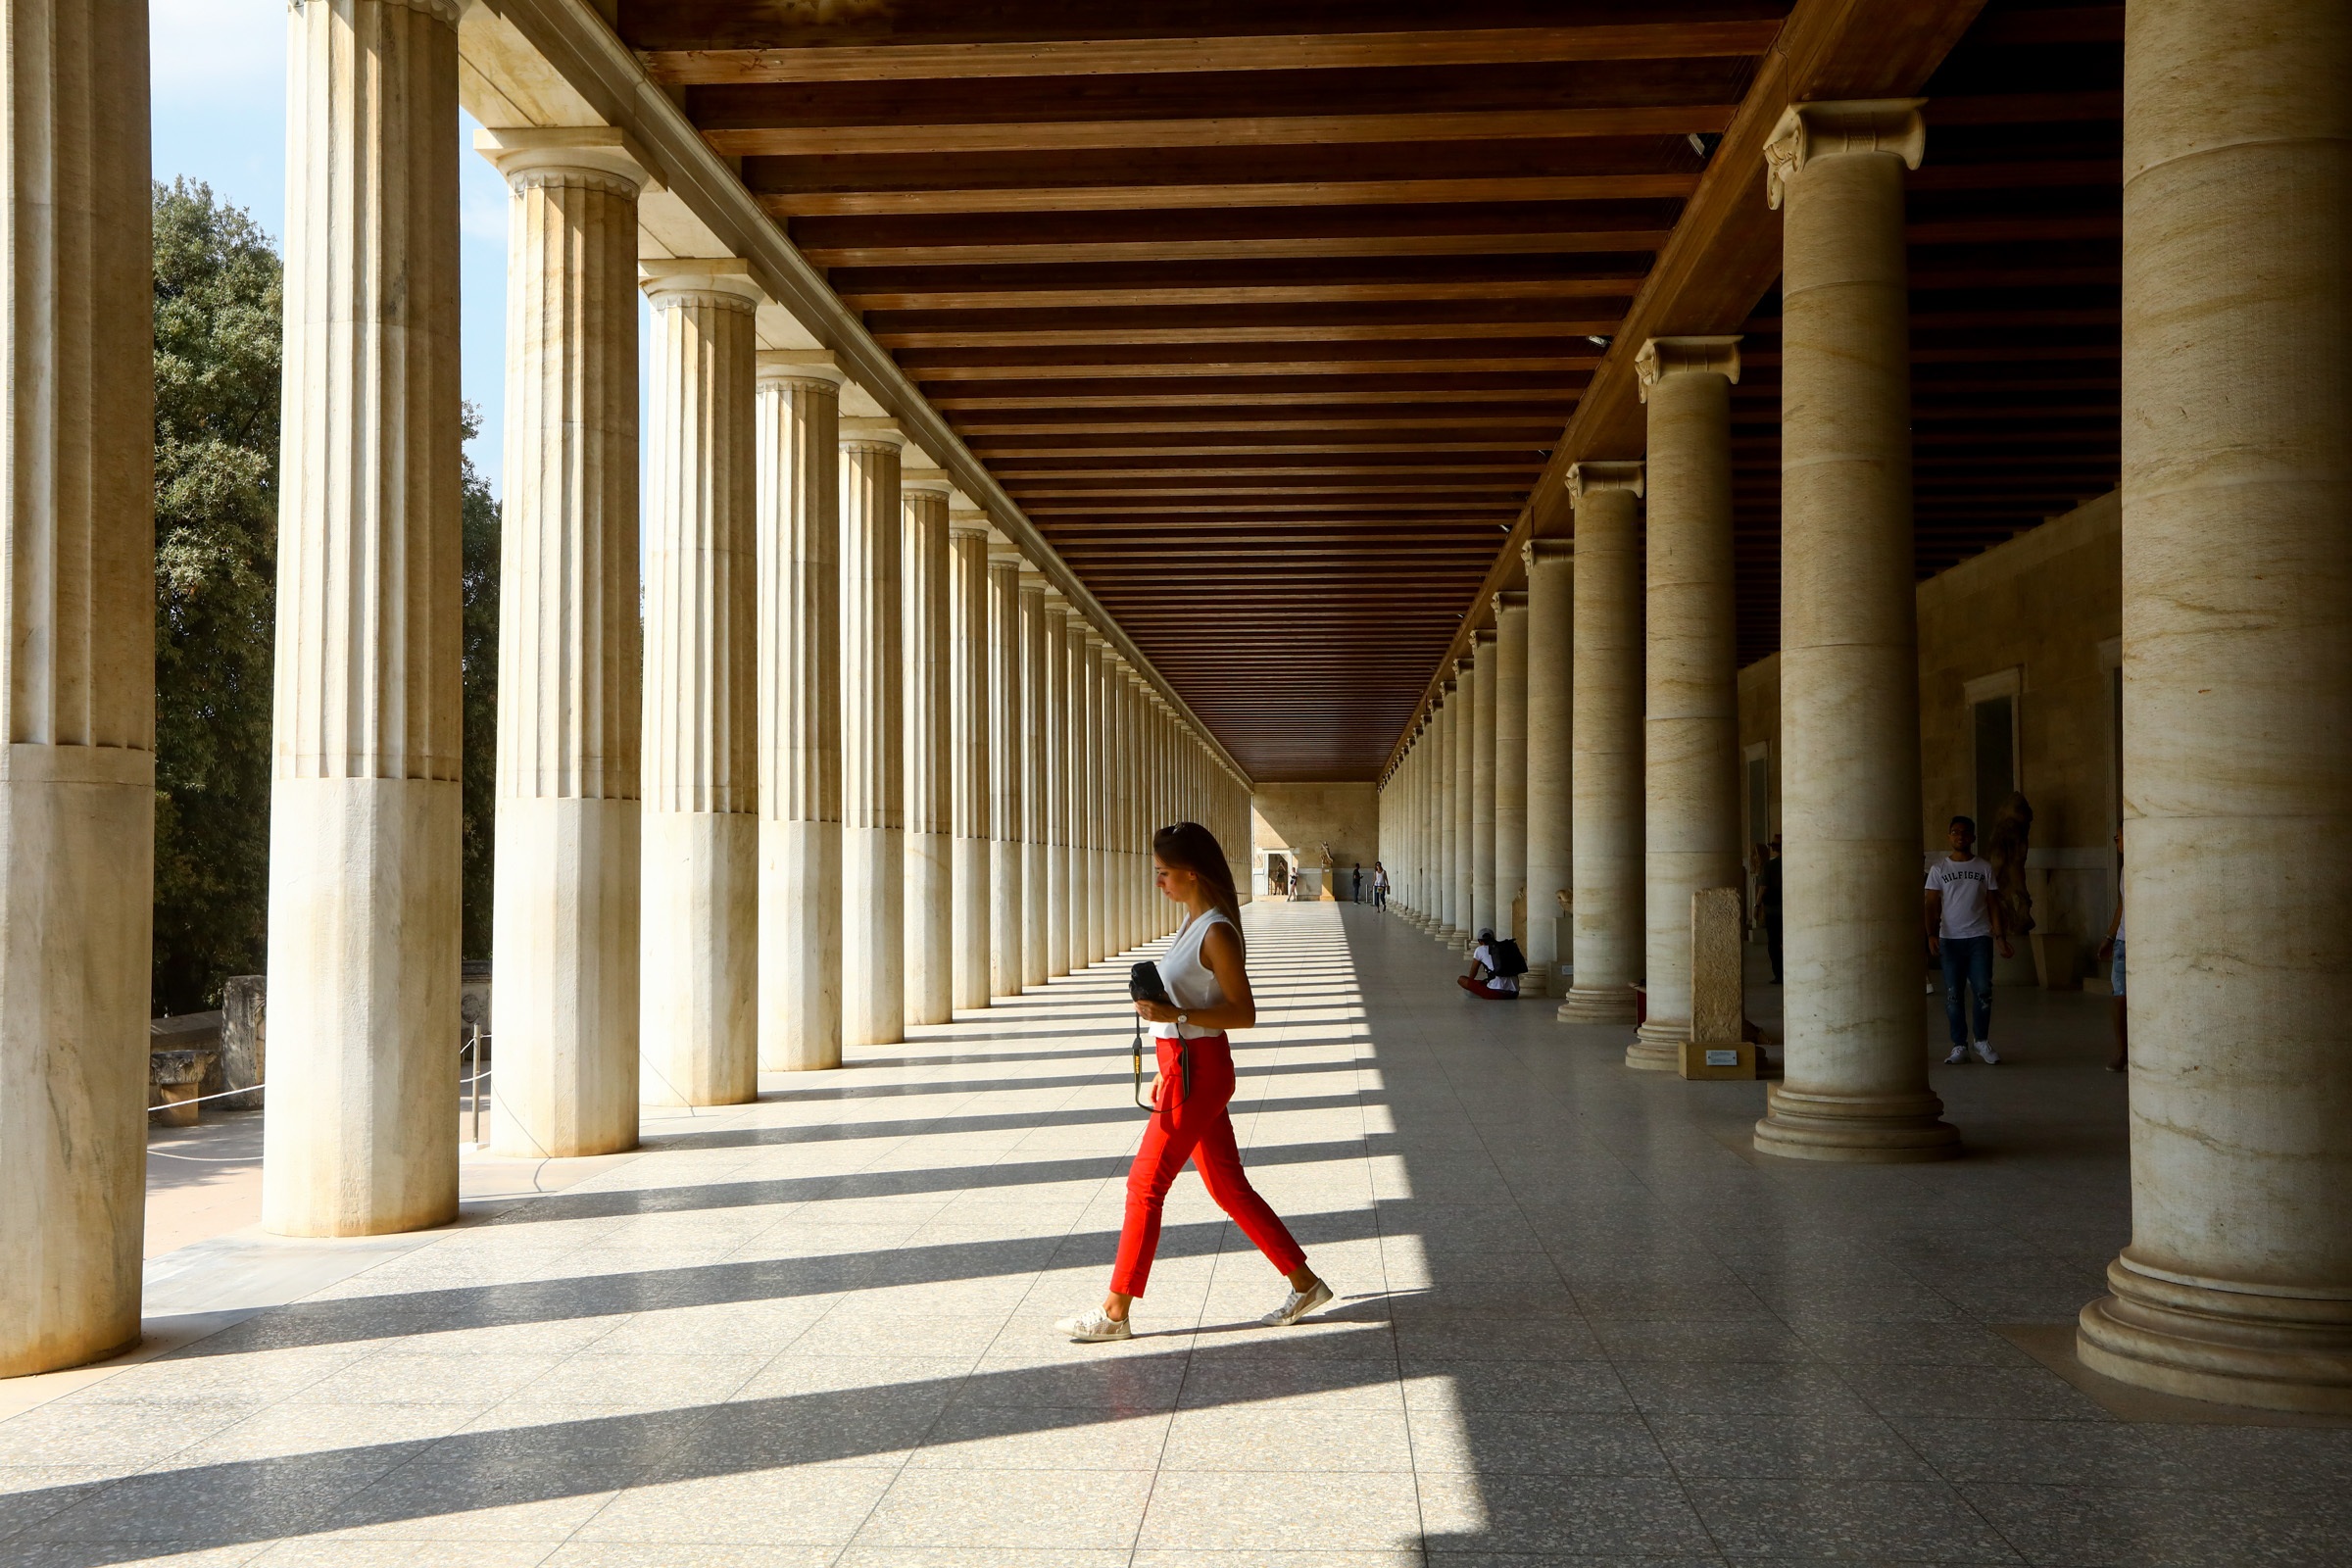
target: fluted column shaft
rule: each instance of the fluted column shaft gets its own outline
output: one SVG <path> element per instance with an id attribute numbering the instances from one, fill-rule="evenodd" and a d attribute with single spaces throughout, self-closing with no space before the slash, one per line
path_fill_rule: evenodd
<path id="1" fill-rule="evenodd" d="M 1070 620 L 1069 607 L 1057 592 L 1047 594 L 1041 661 L 1046 706 L 1039 728 L 1045 751 L 1047 869 L 1044 892 L 1047 900 L 1046 966 L 1049 976 L 1069 973 L 1073 967 L 1069 898 L 1071 870 L 1071 822 L 1068 628 Z"/>
<path id="2" fill-rule="evenodd" d="M 908 1023 L 934 1024 L 951 1021 L 953 1013 L 954 896 L 954 809 L 951 706 L 949 484 L 940 470 L 902 471 L 903 703 L 906 813 L 904 889 L 906 1018 Z"/>
<path id="3" fill-rule="evenodd" d="M 823 1070 L 842 1065 L 843 899 L 839 376 L 826 356 L 785 351 L 760 354 L 756 407 L 759 703 L 759 1060 L 762 1071 Z"/>
<path id="4" fill-rule="evenodd" d="M 1675 1072 L 1691 1028 L 1691 899 L 1699 890 L 1745 885 L 1741 849 L 1729 391 L 1740 370 L 1735 338 L 1655 338 L 1642 348 L 1637 367 L 1647 411 L 1646 586 L 1643 757 L 1646 1018 L 1626 1054 L 1628 1066 Z"/>
<path id="5" fill-rule="evenodd" d="M 1540 996 L 1566 990 L 1558 968 L 1570 956 L 1571 927 L 1560 906 L 1560 894 L 1573 889 L 1574 819 L 1572 810 L 1574 547 L 1568 540 L 1532 540 L 1523 551 L 1527 581 L 1527 731 L 1526 930 L 1521 939 L 1530 974 L 1522 979 L 1522 992 Z"/>
<path id="6" fill-rule="evenodd" d="M 905 830 L 901 472 L 902 435 L 884 419 L 843 419 L 840 471 L 844 867 L 843 1025 L 845 1047 L 893 1044 L 905 1038 L 904 942 Z"/>
<path id="7" fill-rule="evenodd" d="M 139 1339 L 144 1207 L 154 797 L 153 369 L 147 8 L 135 0 L 13 0 L 0 11 L 0 72 L 5 72 L 6 299 L 5 491 L 0 491 L 0 718 L 7 750 L 0 752 L 0 1378 L 95 1360 Z"/>
<path id="8" fill-rule="evenodd" d="M 1060 703 L 1055 726 L 1061 738 L 1062 768 L 1055 781 L 1062 845 L 1061 866 L 1050 889 L 1058 906 L 1066 972 L 1078 972 L 1090 963 L 1085 921 L 1087 775 L 1092 762 L 1086 732 L 1086 625 L 1078 616 L 1069 613 L 1064 619 L 1058 684 Z"/>
<path id="9" fill-rule="evenodd" d="M 954 859 L 953 1002 L 956 1008 L 986 1008 L 991 998 L 991 815 L 992 800 L 989 618 L 988 533 L 986 514 L 958 509 L 950 513 L 951 577 L 951 661 L 955 855 Z"/>
<path id="10" fill-rule="evenodd" d="M 639 625 L 636 211 L 642 173 L 613 131 L 485 131 L 478 143 L 510 185 L 505 491 L 502 524 L 492 1027 L 500 1069 L 492 1082 L 491 1148 L 519 1158 L 599 1154 L 634 1148 L 638 1136 L 641 667 Z"/>
<path id="11" fill-rule="evenodd" d="M 2110 1295 L 2082 1311 L 2078 1353 L 2099 1373 L 2177 1396 L 2291 1410 L 2352 1412 L 2352 1239 L 2344 1200 L 2352 1181 L 2352 963 L 2342 947 L 2352 817 L 2352 490 L 2345 436 L 2352 423 L 2352 13 L 2331 0 L 2143 0 L 2126 13 L 2123 328 L 2124 758 L 2131 999 L 2132 1242 L 2107 1269 Z"/>
<path id="12" fill-rule="evenodd" d="M 1495 863 L 1495 779 L 1496 701 L 1498 680 L 1496 633 L 1491 628 L 1481 628 L 1472 635 L 1474 677 L 1470 770 L 1471 788 L 1470 838 L 1471 930 L 1498 929 Z"/>
<path id="13" fill-rule="evenodd" d="M 1527 787 L 1528 612 L 1525 592 L 1504 592 L 1497 599 L 1494 785 L 1494 880 L 1498 934 L 1524 942 L 1525 935 L 1512 911 L 1526 885 Z M 1537 913 L 1530 894 L 1525 912 L 1531 918 Z"/>
<path id="14" fill-rule="evenodd" d="M 990 756 L 992 808 L 991 857 L 990 989 L 993 996 L 1018 996 L 1022 988 L 1024 845 L 1026 815 L 1023 799 L 1026 732 L 1038 719 L 1027 711 L 1021 675 L 1019 578 L 1021 559 L 1012 546 L 992 544 L 988 557 L 990 717 L 994 739 Z"/>
<path id="15" fill-rule="evenodd" d="M 1457 711 L 1453 751 L 1454 777 L 1453 817 L 1456 926 L 1459 936 L 1466 941 L 1478 931 L 1477 885 L 1477 802 L 1479 672 L 1474 657 L 1457 661 Z"/>
<path id="16" fill-rule="evenodd" d="M 1083 728 L 1088 764 L 1084 774 L 1085 795 L 1082 815 L 1086 843 L 1082 862 L 1084 869 L 1086 949 L 1089 963 L 1101 961 L 1112 951 L 1107 942 L 1104 813 L 1107 802 L 1106 775 L 1108 764 L 1104 719 L 1106 693 L 1104 677 L 1104 644 L 1090 627 L 1082 666 L 1086 698 Z"/>
<path id="17" fill-rule="evenodd" d="M 337 1236 L 422 1229 L 457 1212 L 457 1152 L 449 1116 L 457 1099 L 460 961 L 461 548 L 456 0 L 319 0 L 288 14 L 288 167 L 270 912 L 270 1113 L 265 1125 L 263 1226 L 281 1235 Z"/>
<path id="18" fill-rule="evenodd" d="M 1456 831 L 1457 818 L 1466 809 L 1459 787 L 1461 776 L 1459 764 L 1466 748 L 1459 738 L 1466 705 L 1458 677 L 1446 679 L 1438 714 L 1438 749 L 1435 763 L 1437 793 L 1433 814 L 1438 879 L 1437 935 L 1441 941 L 1457 941 L 1468 917 L 1465 900 L 1459 894 L 1466 886 L 1466 876 L 1459 852 L 1464 837 Z"/>
<path id="19" fill-rule="evenodd" d="M 1556 1016 L 1567 1023 L 1631 1023 L 1636 1013 L 1632 989 L 1642 949 L 1642 576 L 1636 505 L 1642 480 L 1639 464 L 1584 464 L 1571 471 L 1576 526 L 1573 583 L 1572 752 L 1573 841 L 1572 988 Z"/>
<path id="20" fill-rule="evenodd" d="M 1023 760 L 1023 929 L 1021 973 L 1024 985 L 1044 985 L 1049 978 L 1048 946 L 1051 795 L 1055 782 L 1048 770 L 1048 751 L 1044 732 L 1049 685 L 1046 666 L 1050 652 L 1046 636 L 1045 598 L 1047 584 L 1043 574 L 1027 569 L 1021 575 L 1019 602 L 1024 709 L 1036 718 L 1024 726 L 1021 742 Z"/>
<path id="21" fill-rule="evenodd" d="M 744 272 L 693 271 L 662 262 L 648 288 L 654 324 L 645 560 L 646 705 L 640 1092 L 648 1104 L 702 1105 L 749 1102 L 758 1095 L 758 683 L 755 425 L 757 295 Z"/>
<path id="22" fill-rule="evenodd" d="M 1929 1085 L 1920 992 L 1920 779 L 1903 169 L 1919 162 L 1925 140 L 1915 102 L 1801 105 L 1788 111 L 1769 147 L 1772 197 L 1784 208 L 1782 697 L 1787 1067 L 1755 1134 L 1758 1150 L 1788 1156 L 1839 1160 L 1919 1160 L 1950 1156 L 1959 1144 Z"/>

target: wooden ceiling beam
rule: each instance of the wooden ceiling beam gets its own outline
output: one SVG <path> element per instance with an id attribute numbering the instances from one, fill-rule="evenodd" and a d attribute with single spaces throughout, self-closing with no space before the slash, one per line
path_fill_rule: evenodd
<path id="1" fill-rule="evenodd" d="M 1378 302 L 1624 299 L 1639 285 L 1645 268 L 1629 266 L 1621 270 L 1586 276 L 1483 280 L 1433 278 L 1423 281 L 1351 281 L 1341 277 L 1309 282 L 1221 282 L 1207 277 L 1189 283 L 1127 286 L 1109 278 L 1094 287 L 1047 287 L 1010 280 L 939 280 L 924 286 L 847 285 L 841 298 L 853 310 L 976 310 L 1163 306 L 1272 305 Z"/>
<path id="2" fill-rule="evenodd" d="M 1650 253 L 1666 243 L 1670 230 L 1661 227 L 1577 228 L 1562 224 L 1535 231 L 1327 234 L 1192 239 L 1175 237 L 1124 240 L 1069 240 L 989 243 L 810 244 L 800 247 L 808 261 L 819 267 L 943 267 L 1193 262 L 1262 260 Z M 2063 236 L 2069 224 L 2092 221 L 2050 218 L 2033 232 Z M 2007 230 L 1987 221 L 1969 230 L 2002 239 Z"/>
<path id="3" fill-rule="evenodd" d="M 1242 396 L 1226 392 L 1196 392 L 1184 389 L 1117 394 L 1075 388 L 1068 396 L 997 395 L 990 389 L 978 388 L 933 400 L 935 407 L 950 411 L 1007 412 L 1148 408 L 1205 408 L 1329 406 L 1334 408 L 1378 407 L 1431 402 L 1434 395 L 1412 389 L 1364 389 L 1333 393 L 1312 389 L 1257 392 Z M 1563 385 L 1532 390 L 1513 388 L 1448 390 L 1441 396 L 1447 405 L 1544 403 L 1564 409 L 1572 404 L 1582 387 Z"/>
<path id="4" fill-rule="evenodd" d="M 1108 186 L 994 186 L 937 189 L 760 192 L 762 209 L 784 220 L 819 217 L 899 217 L 958 214 L 1015 214 L 1508 203 L 1548 203 L 1636 199 L 1685 199 L 1697 184 L 1694 172 L 1435 178 L 1148 183 Z"/>
<path id="5" fill-rule="evenodd" d="M 644 52 L 648 74 L 664 85 L 729 85 L 1262 72 L 1752 56 L 1769 47 L 1781 27 L 1778 19 L 1711 21 L 1390 31 L 1277 33 L 1197 37 L 1094 37 L 987 42 L 777 44 L 765 47 L 671 48 Z"/>
<path id="6" fill-rule="evenodd" d="M 1406 111 L 1012 122 L 743 124 L 711 123 L 724 116 L 697 114 L 707 142 L 724 157 L 1129 149 L 1191 147 L 1319 146 L 1367 143 L 1721 134 L 1739 107 L 1723 102 L 1491 111 Z M 756 103 L 742 111 L 748 119 L 760 113 Z"/>
<path id="7" fill-rule="evenodd" d="M 1041 324 L 1017 329 L 952 329 L 909 331 L 874 330 L 875 341 L 892 350 L 908 349 L 1069 346 L 1074 347 L 1122 347 L 1154 344 L 1397 342 L 1431 340 L 1556 338 L 1562 335 L 1609 334 L 1618 325 L 1614 317 L 1494 321 L 1446 320 L 1309 324 L 1176 325 L 1150 328 Z"/>

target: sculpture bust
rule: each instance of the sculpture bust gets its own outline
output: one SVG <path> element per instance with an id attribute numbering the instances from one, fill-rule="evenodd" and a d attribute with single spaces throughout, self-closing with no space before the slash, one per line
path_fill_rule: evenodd
<path id="1" fill-rule="evenodd" d="M 2021 942 L 2035 929 L 2032 896 L 2026 882 L 2034 810 L 2023 793 L 2013 792 L 1994 815 L 1984 832 L 1983 852 L 1998 886 L 1994 896 L 2000 905 L 2004 927 L 2009 937 Z"/>

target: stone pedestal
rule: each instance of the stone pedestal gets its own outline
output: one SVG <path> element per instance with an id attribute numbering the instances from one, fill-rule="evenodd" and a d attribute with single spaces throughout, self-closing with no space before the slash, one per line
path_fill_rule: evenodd
<path id="1" fill-rule="evenodd" d="M 318 0 L 289 14 L 283 422 L 281 428 L 269 971 L 272 1039 L 261 1211 L 264 1229 L 287 1236 L 350 1236 L 428 1228 L 457 1213 L 458 983 L 460 974 L 461 545 L 456 0 Z"/>
<path id="2" fill-rule="evenodd" d="M 2352 272 L 2351 11 L 2331 0 L 2140 0 L 2127 14 L 2123 319 L 2125 870 L 2130 917 L 2132 1242 L 2108 1268 L 2109 1295 L 2082 1310 L 2077 1349 L 2098 1373 L 2174 1396 L 2278 1409 L 2352 1414 L 2352 959 L 2336 940 L 2352 869 L 2352 568 L 2342 548 L 2352 517 L 2345 430 L 2352 427 Z"/>
<path id="3" fill-rule="evenodd" d="M 952 505 L 949 516 L 951 553 L 951 657 L 953 781 L 955 830 L 953 1004 L 958 1008 L 985 1008 L 991 997 L 991 741 L 988 622 L 988 526 L 985 513 Z"/>
<path id="4" fill-rule="evenodd" d="M 758 1095 L 758 686 L 755 420 L 757 290 L 741 261 L 642 263 L 653 322 L 644 598 L 646 655 L 640 1093 L 647 1104 L 709 1105 L 749 1102 Z M 501 1118 L 492 1147 L 509 1152 Z"/>
<path id="5" fill-rule="evenodd" d="M 1786 113 L 1768 148 L 1771 200 L 1785 207 L 1782 666 L 1787 1069 L 1754 1135 L 1758 1151 L 1791 1157 L 1846 1161 L 1917 1161 L 1950 1157 L 1960 1146 L 1929 1085 L 1921 1003 L 1920 780 L 1902 172 L 1925 147 L 1916 101 L 1798 104 Z"/>
<path id="6" fill-rule="evenodd" d="M 492 1149 L 514 1157 L 566 1157 L 623 1151 L 637 1144 L 639 1092 L 640 723 L 636 236 L 637 194 L 646 172 L 616 129 L 484 129 L 475 144 L 510 185 L 506 451 L 502 544 L 493 944 L 504 973 L 490 1028 L 501 1065 L 492 1100 Z"/>
<path id="7" fill-rule="evenodd" d="M 905 1037 L 903 696 L 900 471 L 903 435 L 886 419 L 846 418 L 840 421 L 843 697 L 843 1028 L 845 1048 L 897 1043 Z"/>
<path id="8" fill-rule="evenodd" d="M 1636 506 L 1643 483 L 1642 465 L 1586 463 L 1572 468 L 1569 483 L 1575 510 L 1572 788 L 1574 805 L 1572 956 L 1574 984 L 1556 1015 L 1563 1023 L 1631 1024 L 1635 1015 L 1633 985 L 1642 943 L 1642 699 L 1641 565 Z"/>
<path id="9" fill-rule="evenodd" d="M 0 569 L 8 585 L 6 677 L 0 687 L 0 1378 L 92 1361 L 137 1341 L 140 1331 L 153 874 L 154 666 L 153 427 L 147 9 L 135 0 L 13 0 L 0 15 L 0 72 L 6 72 L 6 256 L 8 421 L 0 430 L 11 486 L 0 497 Z"/>
<path id="10" fill-rule="evenodd" d="M 824 1070 L 842 1065 L 843 897 L 839 389 L 842 378 L 828 352 L 769 351 L 759 354 L 756 407 L 759 659 L 759 1064 L 766 1072 Z"/>
<path id="11" fill-rule="evenodd" d="M 1742 886 L 1729 393 L 1740 372 L 1736 339 L 1725 337 L 1652 338 L 1636 360 L 1648 423 L 1643 761 L 1646 1017 L 1626 1056 L 1628 1066 L 1673 1072 L 1691 1033 L 1691 900 L 1698 891 Z"/>

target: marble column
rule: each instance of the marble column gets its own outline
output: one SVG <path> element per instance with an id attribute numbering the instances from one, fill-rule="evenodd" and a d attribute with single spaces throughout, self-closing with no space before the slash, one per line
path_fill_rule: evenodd
<path id="1" fill-rule="evenodd" d="M 942 469 L 902 464 L 902 536 L 903 769 L 906 792 L 904 857 L 906 1022 L 933 1025 L 953 1020 L 954 822 L 949 513 L 950 483 Z"/>
<path id="2" fill-rule="evenodd" d="M 1930 1086 L 1920 989 L 1920 780 L 1903 179 L 1925 147 L 1916 100 L 1792 105 L 1767 145 L 1769 200 L 1784 209 L 1782 729 L 1784 752 L 1786 1079 L 1768 1087 L 1768 1115 L 1756 1125 L 1756 1149 L 1785 1156 L 1845 1161 L 1914 1161 L 1950 1157 L 1960 1145 Z"/>
<path id="3" fill-rule="evenodd" d="M 1046 965 L 1049 976 L 1070 973 L 1072 968 L 1069 894 L 1071 870 L 1070 825 L 1069 691 L 1068 630 L 1071 617 L 1066 599 L 1051 588 L 1046 595 L 1042 663 L 1046 708 L 1039 727 L 1045 750 L 1047 872 Z"/>
<path id="4" fill-rule="evenodd" d="M 1642 464 L 1587 463 L 1573 466 L 1568 480 L 1576 518 L 1573 617 L 1571 783 L 1574 823 L 1571 935 L 1573 984 L 1556 1014 L 1561 1022 L 1594 1024 L 1632 1023 L 1635 1013 L 1633 987 L 1642 951 L 1642 571 L 1637 502 L 1644 482 Z"/>
<path id="5" fill-rule="evenodd" d="M 1460 941 L 1468 915 L 1465 899 L 1457 902 L 1457 890 L 1465 885 L 1459 852 L 1462 836 L 1456 832 L 1459 773 L 1457 764 L 1464 748 L 1459 738 L 1467 695 L 1451 670 L 1444 681 L 1437 714 L 1436 798 L 1433 804 L 1433 832 L 1437 840 L 1438 906 L 1435 911 L 1438 940 L 1450 944 Z"/>
<path id="6" fill-rule="evenodd" d="M 1646 1018 L 1625 1056 L 1631 1067 L 1675 1072 L 1691 1029 L 1691 899 L 1704 888 L 1744 888 L 1740 818 L 1729 390 L 1740 370 L 1736 337 L 1670 337 L 1650 339 L 1637 356 L 1637 376 L 1647 413 L 1646 576 L 1643 757 Z"/>
<path id="7" fill-rule="evenodd" d="M 1091 765 L 1086 733 L 1085 662 L 1087 646 L 1085 623 L 1075 614 L 1065 615 L 1058 681 L 1062 700 L 1057 715 L 1063 764 L 1056 782 L 1064 847 L 1060 873 L 1050 888 L 1060 904 L 1059 925 L 1063 931 L 1067 972 L 1076 973 L 1090 964 L 1085 926 L 1086 832 L 1087 772 Z"/>
<path id="8" fill-rule="evenodd" d="M 1458 710 L 1453 744 L 1454 789 L 1452 801 L 1453 861 L 1456 944 L 1467 946 L 1479 928 L 1476 895 L 1477 840 L 1476 825 L 1479 671 L 1474 658 L 1464 657 L 1456 664 Z"/>
<path id="9" fill-rule="evenodd" d="M 986 513 L 953 504 L 949 515 L 951 562 L 951 662 L 954 833 L 953 1001 L 956 1008 L 986 1008 L 991 998 L 992 821 L 988 527 Z"/>
<path id="10" fill-rule="evenodd" d="M 1524 956 L 1525 932 L 1513 909 L 1526 892 L 1528 626 L 1527 595 L 1522 591 L 1504 591 L 1497 596 L 1494 782 L 1494 885 L 1498 934 L 1521 942 Z M 1525 906 L 1529 917 L 1537 913 L 1530 898 Z"/>
<path id="11" fill-rule="evenodd" d="M 1083 907 L 1088 963 L 1103 960 L 1111 951 L 1106 942 L 1103 812 L 1107 800 L 1103 774 L 1107 763 L 1103 723 L 1105 694 L 1103 671 L 1105 646 L 1098 633 L 1089 626 L 1081 668 L 1085 693 L 1085 710 L 1082 715 L 1086 755 L 1082 815 L 1085 837 L 1083 902 L 1073 898 L 1074 910 Z"/>
<path id="12" fill-rule="evenodd" d="M 2352 501 L 2345 436 L 2352 422 L 2352 13 L 2334 0 L 2142 0 L 2127 12 L 2123 235 L 2123 674 L 2132 1030 L 2130 1070 L 2132 1239 L 2106 1272 L 2110 1294 L 2082 1310 L 2077 1348 L 2083 1363 L 2106 1376 L 2179 1396 L 2285 1410 L 2352 1414 L 2352 960 L 2339 939 L 2352 873 Z"/>
<path id="13" fill-rule="evenodd" d="M 269 955 L 270 1041 L 262 1225 L 278 1235 L 346 1236 L 427 1228 L 456 1214 L 460 927 L 462 655 L 456 0 L 319 0 L 288 13 L 287 194 Z M 6 69 L 35 71 L 38 49 Z"/>
<path id="14" fill-rule="evenodd" d="M 839 394 L 842 374 L 823 351 L 771 351 L 759 354 L 756 404 L 759 708 L 759 1058 L 761 1071 L 823 1070 L 842 1065 L 843 886 Z"/>
<path id="15" fill-rule="evenodd" d="M 1570 921 L 1561 906 L 1561 895 L 1573 888 L 1573 813 L 1572 809 L 1574 544 L 1563 539 L 1537 539 L 1522 548 L 1527 580 L 1527 639 L 1526 931 L 1521 940 L 1530 973 L 1522 978 L 1522 995 L 1544 996 L 1567 989 L 1559 968 L 1570 956 Z"/>
<path id="16" fill-rule="evenodd" d="M 1055 783 L 1047 768 L 1048 757 L 1045 730 L 1048 686 L 1045 601 L 1048 583 L 1043 573 L 1025 568 L 1021 573 L 1019 599 L 1024 711 L 1037 716 L 1025 726 L 1021 739 L 1023 760 L 1023 905 L 1022 978 L 1025 986 L 1045 984 L 1049 977 L 1047 933 L 1050 910 L 1048 831 L 1051 815 L 1049 797 Z"/>
<path id="17" fill-rule="evenodd" d="M 847 417 L 840 421 L 841 618 L 844 859 L 843 892 L 843 1031 L 845 1047 L 896 1044 L 905 1037 L 904 941 L 905 835 L 901 454 L 905 439 L 891 420 Z"/>
<path id="18" fill-rule="evenodd" d="M 1496 632 L 1484 626 L 1473 633 L 1474 702 L 1472 710 L 1470 880 L 1471 892 L 1471 930 L 1499 929 L 1495 865 L 1495 758 L 1498 664 Z"/>
<path id="19" fill-rule="evenodd" d="M 562 1157 L 626 1151 L 637 1143 L 639 1091 L 640 723 L 637 194 L 647 174 L 615 128 L 483 130 L 475 143 L 510 184 L 507 370 L 492 944 L 497 975 L 491 1018 L 499 1070 L 492 1082 L 491 1149 L 521 1157 Z"/>
<path id="20" fill-rule="evenodd" d="M 988 554 L 990 715 L 993 734 L 991 750 L 990 989 L 993 996 L 1018 996 L 1022 989 L 1022 958 L 1025 931 L 1023 905 L 1025 808 L 1024 804 L 1025 735 L 1038 719 L 1027 711 L 1021 674 L 1019 578 L 1023 559 L 1009 543 L 992 540 Z"/>
<path id="21" fill-rule="evenodd" d="M 645 752 L 641 959 L 641 1098 L 654 1105 L 710 1105 L 748 1102 L 758 1095 L 758 689 L 755 400 L 758 292 L 740 261 L 665 261 L 641 263 L 654 320 L 645 531 Z"/>
<path id="22" fill-rule="evenodd" d="M 35 1373 L 101 1358 L 140 1338 L 153 872 L 154 729 L 153 367 L 147 8 L 136 0 L 14 0 L 0 11 L 0 72 L 5 74 L 7 363 L 6 491 L 0 502 L 0 574 L 6 575 L 7 638 L 0 709 L 7 746 L 0 767 L 0 1378 Z"/>

